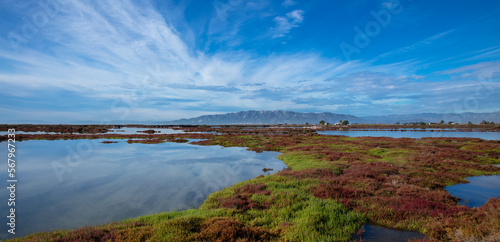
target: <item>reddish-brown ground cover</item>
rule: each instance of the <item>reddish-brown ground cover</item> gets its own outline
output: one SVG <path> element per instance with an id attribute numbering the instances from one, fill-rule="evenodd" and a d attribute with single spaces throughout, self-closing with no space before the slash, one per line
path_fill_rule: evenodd
<path id="1" fill-rule="evenodd" d="M 486 174 L 500 174 L 500 168 L 490 164 L 500 164 L 500 142 L 468 138 L 448 138 L 398 139 L 379 137 L 363 137 L 353 138 L 338 136 L 322 136 L 294 127 L 259 127 L 243 129 L 231 126 L 209 127 L 187 127 L 193 131 L 207 130 L 220 132 L 224 130 L 225 134 L 189 133 L 167 135 L 155 134 L 122 135 L 118 134 L 82 135 L 16 135 L 17 140 L 43 139 L 120 138 L 143 143 L 184 142 L 188 139 L 202 139 L 192 144 L 203 145 L 240 146 L 257 152 L 268 151 L 278 151 L 282 153 L 281 158 L 289 168 L 270 176 L 258 177 L 251 182 L 224 190 L 207 200 L 208 205 L 202 211 L 222 211 L 209 218 L 180 217 L 168 220 L 162 224 L 138 226 L 136 233 L 144 238 L 157 234 L 157 228 L 171 228 L 177 239 L 235 241 L 239 239 L 256 240 L 278 239 L 282 236 L 288 236 L 295 231 L 302 231 L 295 227 L 299 222 L 282 221 L 272 230 L 254 224 L 255 216 L 263 216 L 262 222 L 299 202 L 311 206 L 316 202 L 309 202 L 309 198 L 321 201 L 334 201 L 350 211 L 361 214 L 370 222 L 388 227 L 418 231 L 425 234 L 429 239 L 444 240 L 492 240 L 500 238 L 500 198 L 492 198 L 482 207 L 472 209 L 458 204 L 458 200 L 443 189 L 449 185 L 466 182 L 465 177 Z M 106 226 L 79 229 L 69 232 L 63 237 L 73 239 L 84 238 L 122 238 L 116 230 Z M 311 212 L 318 216 L 318 224 L 325 219 L 324 214 L 320 216 L 315 212 Z M 309 224 L 307 217 L 302 223 Z M 310 231 L 309 236 L 318 232 Z M 227 216 L 219 215 L 227 212 Z M 321 205 L 315 211 L 320 211 Z"/>

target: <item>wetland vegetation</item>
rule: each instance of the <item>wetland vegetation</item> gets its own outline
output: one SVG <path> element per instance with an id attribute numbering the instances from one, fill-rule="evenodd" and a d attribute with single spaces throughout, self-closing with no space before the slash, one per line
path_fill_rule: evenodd
<path id="1" fill-rule="evenodd" d="M 206 133 L 152 134 L 121 135 L 117 134 L 81 135 L 19 135 L 20 140 L 39 139 L 126 139 L 133 143 L 185 142 L 189 139 L 199 139 L 190 143 L 194 145 L 219 145 L 225 147 L 245 147 L 255 152 L 276 151 L 281 153 L 278 158 L 282 160 L 288 168 L 271 175 L 261 176 L 245 181 L 211 194 L 199 208 L 175 212 L 161 213 L 93 227 L 37 233 L 18 240 L 36 241 L 43 240 L 63 241 L 84 240 L 98 240 L 109 241 L 120 240 L 215 241 L 260 240 L 283 241 L 314 241 L 323 240 L 350 241 L 363 224 L 369 223 L 389 228 L 419 232 L 425 235 L 427 240 L 491 240 L 500 238 L 500 197 L 490 198 L 483 207 L 471 208 L 461 205 L 458 198 L 452 196 L 444 189 L 448 186 L 467 182 L 466 177 L 485 175 L 500 175 L 500 167 L 494 166 L 500 163 L 500 141 L 474 138 L 423 138 L 419 139 L 378 137 L 353 137 L 320 135 L 308 128 L 288 127 L 193 126 L 181 128 L 186 131 L 197 131 Z"/>

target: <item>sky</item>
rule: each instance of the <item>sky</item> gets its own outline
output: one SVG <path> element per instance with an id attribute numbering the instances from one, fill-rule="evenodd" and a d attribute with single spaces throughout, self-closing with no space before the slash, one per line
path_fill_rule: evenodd
<path id="1" fill-rule="evenodd" d="M 98 123 L 117 121 L 166 121 L 203 115 L 253 110 L 282 110 L 300 112 L 328 112 L 360 116 L 427 113 L 500 112 L 500 0 L 465 1 L 399 0 L 248 0 L 182 0 L 144 1 L 40 0 L 34 1 L 0 0 L 0 123 L 32 122 L 37 123 L 69 123 L 91 121 Z"/>

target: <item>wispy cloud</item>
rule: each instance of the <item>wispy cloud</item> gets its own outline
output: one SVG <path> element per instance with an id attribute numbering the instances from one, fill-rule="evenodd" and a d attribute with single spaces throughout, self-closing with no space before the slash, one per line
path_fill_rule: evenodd
<path id="1" fill-rule="evenodd" d="M 480 63 L 474 64 L 460 67 L 439 72 L 439 74 L 452 75 L 454 80 L 458 79 L 463 80 L 470 80 L 489 79 L 493 81 L 500 81 L 500 66 L 500 62 L 482 62 Z M 492 80 L 495 79 L 497 80 Z"/>
<path id="2" fill-rule="evenodd" d="M 472 55 L 472 57 L 462 59 L 461 61 L 466 61 L 483 60 L 488 59 L 493 60 L 500 59 L 500 46 L 496 46 L 494 47 L 488 48 L 476 51 L 475 51 L 472 53 L 466 53 Z"/>
<path id="3" fill-rule="evenodd" d="M 274 14 L 270 6 L 272 2 L 265 0 L 246 1 L 240 0 L 231 0 L 227 1 L 214 1 L 214 9 L 212 18 L 208 20 L 208 26 L 207 33 L 208 37 L 206 47 L 219 44 L 223 46 L 230 47 L 238 46 L 239 45 L 250 38 L 259 38 L 257 37 L 250 37 L 242 33 L 242 29 L 248 28 L 248 23 L 254 21 L 262 21 L 273 16 Z"/>
<path id="4" fill-rule="evenodd" d="M 273 34 L 273 38 L 277 38 L 286 36 L 286 34 L 288 34 L 292 28 L 294 28 L 298 27 L 301 22 L 303 21 L 305 12 L 302 10 L 294 10 L 294 11 L 287 13 L 285 17 L 283 17 L 279 16 L 274 18 L 274 21 L 276 25 L 272 30 Z"/>
<path id="5" fill-rule="evenodd" d="M 445 37 L 451 33 L 452 33 L 456 30 L 449 30 L 444 32 L 443 32 L 429 37 L 419 41 L 407 46 L 393 50 L 389 52 L 381 54 L 378 59 L 384 58 L 388 57 L 407 53 L 413 51 L 417 51 L 422 48 L 428 46 L 432 44 L 436 41 L 440 39 Z"/>

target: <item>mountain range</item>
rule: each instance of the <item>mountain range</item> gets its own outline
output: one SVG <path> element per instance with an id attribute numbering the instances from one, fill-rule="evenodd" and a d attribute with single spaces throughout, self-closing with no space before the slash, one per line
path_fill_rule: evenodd
<path id="1" fill-rule="evenodd" d="M 329 112 L 319 113 L 302 113 L 290 111 L 259 111 L 251 110 L 232 113 L 209 115 L 205 115 L 194 118 L 165 122 L 169 124 L 213 125 L 230 124 L 305 124 L 306 122 L 312 124 L 317 124 L 322 120 L 329 123 L 336 123 L 342 120 L 347 120 L 351 123 L 360 123 L 371 124 L 376 123 L 387 124 L 402 123 L 425 122 L 439 123 L 442 120 L 446 122 L 463 123 L 473 122 L 477 124 L 484 120 L 490 122 L 500 123 L 500 112 L 484 113 L 470 113 L 472 112 L 454 114 L 450 113 L 445 114 L 431 113 L 396 115 L 368 116 L 360 117 L 351 115 L 330 113 Z"/>

